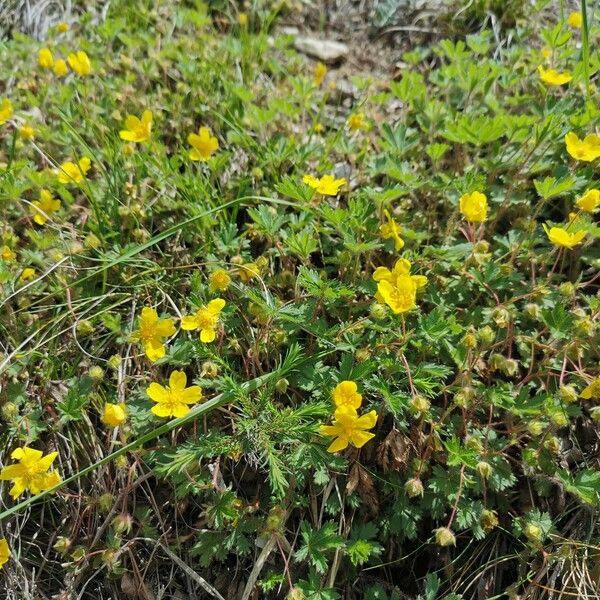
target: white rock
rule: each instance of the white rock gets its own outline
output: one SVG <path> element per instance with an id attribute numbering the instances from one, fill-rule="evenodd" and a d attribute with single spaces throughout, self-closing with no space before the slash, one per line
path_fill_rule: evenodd
<path id="1" fill-rule="evenodd" d="M 346 56 L 349 51 L 349 47 L 343 43 L 331 40 L 323 40 L 311 37 L 297 37 L 294 42 L 294 47 L 299 51 L 319 59 L 324 62 L 335 62 Z"/>

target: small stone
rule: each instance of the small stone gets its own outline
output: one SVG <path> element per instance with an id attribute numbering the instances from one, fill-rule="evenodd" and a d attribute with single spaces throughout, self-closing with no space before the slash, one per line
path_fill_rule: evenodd
<path id="1" fill-rule="evenodd" d="M 299 51 L 319 59 L 324 62 L 329 63 L 334 63 L 345 57 L 349 51 L 349 47 L 343 43 L 331 40 L 321 40 L 317 38 L 309 37 L 297 37 L 294 41 L 294 47 Z"/>

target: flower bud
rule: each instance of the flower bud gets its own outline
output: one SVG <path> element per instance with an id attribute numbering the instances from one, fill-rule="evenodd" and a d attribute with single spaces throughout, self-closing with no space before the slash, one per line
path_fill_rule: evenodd
<path id="1" fill-rule="evenodd" d="M 511 316 L 509 311 L 503 306 L 500 306 L 493 309 L 491 317 L 499 328 L 506 328 L 510 322 Z"/>
<path id="2" fill-rule="evenodd" d="M 83 242 L 84 248 L 94 250 L 100 248 L 102 244 L 101 240 L 94 234 L 90 233 L 85 237 Z"/>
<path id="3" fill-rule="evenodd" d="M 502 369 L 506 360 L 505 357 L 497 353 L 493 353 L 489 358 L 488 362 L 490 369 L 494 371 Z"/>
<path id="4" fill-rule="evenodd" d="M 467 449 L 474 450 L 478 452 L 483 452 L 483 445 L 480 439 L 474 436 L 468 436 L 465 441 L 465 446 Z"/>
<path id="5" fill-rule="evenodd" d="M 498 520 L 496 512 L 488 509 L 484 509 L 480 516 L 479 522 L 481 526 L 485 531 L 489 531 L 493 529 L 498 526 Z"/>
<path id="6" fill-rule="evenodd" d="M 276 506 L 271 509 L 266 519 L 266 527 L 268 531 L 273 533 L 279 531 L 282 526 L 284 522 L 285 511 L 281 508 Z"/>
<path id="7" fill-rule="evenodd" d="M 118 535 L 128 534 L 130 532 L 133 525 L 133 519 L 129 514 L 125 513 L 121 513 L 114 518 L 111 524 L 114 531 Z"/>
<path id="8" fill-rule="evenodd" d="M 102 513 L 107 513 L 111 510 L 115 503 L 115 499 L 113 495 L 109 493 L 106 493 L 101 495 L 98 499 L 98 507 Z"/>
<path id="9" fill-rule="evenodd" d="M 576 389 L 571 385 L 562 385 L 559 389 L 559 395 L 563 402 L 568 403 L 572 403 L 577 402 L 578 398 L 578 394 Z"/>
<path id="10" fill-rule="evenodd" d="M 560 440 L 555 436 L 551 436 L 546 439 L 544 443 L 544 447 L 550 452 L 557 454 L 560 452 L 561 447 Z"/>
<path id="11" fill-rule="evenodd" d="M 365 347 L 366 348 L 359 348 L 355 353 L 355 359 L 359 362 L 363 362 L 369 359 L 371 355 L 371 352 L 369 348 Z"/>
<path id="12" fill-rule="evenodd" d="M 416 478 L 412 478 L 406 482 L 404 487 L 405 491 L 409 498 L 414 498 L 418 496 L 423 496 L 424 492 L 424 487 L 420 479 Z"/>
<path id="13" fill-rule="evenodd" d="M 523 531 L 525 535 L 531 542 L 538 543 L 542 541 L 543 537 L 543 533 L 540 527 L 529 522 L 525 527 Z"/>
<path id="14" fill-rule="evenodd" d="M 551 420 L 556 426 L 560 427 L 564 427 L 569 423 L 568 417 L 563 411 L 559 410 L 555 410 L 550 416 Z"/>
<path id="15" fill-rule="evenodd" d="M 475 395 L 474 390 L 471 386 L 464 386 L 456 393 L 453 400 L 456 405 L 461 408 L 467 408 L 471 403 Z"/>
<path id="16" fill-rule="evenodd" d="M 280 378 L 275 384 L 275 388 L 278 393 L 285 394 L 287 391 L 289 385 L 289 381 L 285 378 Z"/>
<path id="17" fill-rule="evenodd" d="M 524 310 L 525 314 L 532 319 L 537 320 L 541 317 L 541 310 L 538 304 L 533 303 L 529 303 L 525 305 Z"/>
<path id="18" fill-rule="evenodd" d="M 418 413 L 423 413 L 427 411 L 430 407 L 430 401 L 422 395 L 416 395 L 410 400 L 410 405 L 413 410 Z"/>
<path id="19" fill-rule="evenodd" d="M 120 367 L 121 362 L 121 358 L 120 355 L 116 354 L 111 356 L 108 360 L 108 366 L 113 369 L 116 370 Z"/>
<path id="20" fill-rule="evenodd" d="M 387 309 L 385 305 L 376 302 L 370 305 L 370 315 L 373 319 L 378 320 L 384 319 L 387 314 Z"/>
<path id="21" fill-rule="evenodd" d="M 489 326 L 485 326 L 478 330 L 477 334 L 479 338 L 484 344 L 488 345 L 492 344 L 495 339 L 496 334 L 493 329 Z"/>
<path id="22" fill-rule="evenodd" d="M 471 332 L 468 332 L 463 338 L 463 344 L 468 348 L 473 348 L 475 347 L 477 343 L 477 339 L 475 335 Z"/>
<path id="23" fill-rule="evenodd" d="M 541 435 L 544 431 L 546 429 L 546 425 L 542 422 L 537 420 L 535 420 L 528 423 L 527 428 L 529 432 L 532 436 L 537 437 Z"/>
<path id="24" fill-rule="evenodd" d="M 489 244 L 486 240 L 481 240 L 476 243 L 473 247 L 473 252 L 478 253 L 485 253 L 489 252 Z"/>
<path id="25" fill-rule="evenodd" d="M 505 359 L 501 369 L 507 376 L 513 376 L 517 374 L 518 370 L 518 362 L 514 359 Z"/>
<path id="26" fill-rule="evenodd" d="M 64 556 L 67 554 L 72 544 L 71 540 L 64 536 L 58 536 L 53 548 L 56 552 Z"/>
<path id="27" fill-rule="evenodd" d="M 79 336 L 85 336 L 89 335 L 94 332 L 94 327 L 89 320 L 81 320 L 77 322 L 76 330 Z"/>
<path id="28" fill-rule="evenodd" d="M 438 545 L 442 547 L 452 546 L 456 546 L 456 539 L 454 534 L 451 529 L 445 527 L 441 527 L 434 530 L 435 540 Z"/>
<path id="29" fill-rule="evenodd" d="M 7 423 L 11 423 L 17 418 L 19 414 L 19 410 L 16 404 L 9 401 L 1 405 L 0 412 L 3 421 Z"/>
<path id="30" fill-rule="evenodd" d="M 597 407 L 592 407 L 590 410 L 590 414 L 591 418 L 595 421 L 600 421 L 600 406 L 595 406 Z"/>
<path id="31" fill-rule="evenodd" d="M 88 374 L 91 379 L 95 381 L 101 381 L 104 377 L 104 368 L 103 370 L 101 366 L 96 365 L 94 366 L 93 366 L 89 369 Z"/>
<path id="32" fill-rule="evenodd" d="M 570 282 L 563 282 L 559 287 L 559 292 L 562 296 L 566 298 L 570 298 L 574 296 L 576 290 L 574 285 Z"/>
<path id="33" fill-rule="evenodd" d="M 493 468 L 488 462 L 484 461 L 479 461 L 476 467 L 477 471 L 483 480 L 487 480 L 493 473 Z"/>
<path id="34" fill-rule="evenodd" d="M 215 362 L 211 361 L 204 361 L 201 366 L 201 376 L 207 378 L 211 379 L 217 377 L 219 373 L 219 366 Z"/>

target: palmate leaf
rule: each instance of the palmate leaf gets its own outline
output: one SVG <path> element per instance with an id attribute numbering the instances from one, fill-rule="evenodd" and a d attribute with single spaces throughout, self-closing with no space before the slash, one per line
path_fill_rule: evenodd
<path id="1" fill-rule="evenodd" d="M 573 477 L 566 470 L 561 470 L 556 474 L 564 484 L 566 491 L 576 496 L 585 503 L 595 505 L 600 499 L 600 471 L 585 469 Z"/>
<path id="2" fill-rule="evenodd" d="M 534 180 L 534 185 L 540 197 L 546 200 L 563 194 L 573 189 L 576 180 L 571 176 L 567 176 L 558 180 L 554 177 L 547 177 L 542 180 Z"/>
<path id="3" fill-rule="evenodd" d="M 319 529 L 313 529 L 305 520 L 301 524 L 301 532 L 302 544 L 296 552 L 295 556 L 297 560 L 302 561 L 306 560 L 320 573 L 324 573 L 328 566 L 328 556 L 335 550 L 343 546 L 343 538 L 336 533 L 336 524 L 329 522 Z"/>

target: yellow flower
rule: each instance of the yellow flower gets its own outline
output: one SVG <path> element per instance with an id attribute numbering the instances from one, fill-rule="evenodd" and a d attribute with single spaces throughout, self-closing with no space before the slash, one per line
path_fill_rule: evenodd
<path id="1" fill-rule="evenodd" d="M 31 126 L 27 124 L 23 124 L 19 129 L 19 136 L 24 140 L 32 140 L 35 136 L 35 129 Z"/>
<path id="2" fill-rule="evenodd" d="M 104 411 L 101 420 L 107 427 L 118 427 L 126 421 L 127 417 L 126 407 L 124 403 L 115 404 L 111 403 L 107 403 L 104 408 Z"/>
<path id="3" fill-rule="evenodd" d="M 597 209 L 600 204 L 600 190 L 596 189 L 589 190 L 582 196 L 576 201 L 576 205 L 582 210 L 586 212 L 593 212 Z"/>
<path id="4" fill-rule="evenodd" d="M 582 13 L 580 12 L 572 12 L 569 16 L 567 20 L 568 25 L 573 28 L 581 28 L 583 20 Z"/>
<path id="5" fill-rule="evenodd" d="M 311 175 L 306 174 L 303 178 L 303 182 L 315 190 L 319 193 L 324 195 L 335 196 L 337 195 L 341 187 L 346 184 L 346 179 L 342 178 L 340 179 L 336 179 L 331 175 L 327 175 L 323 176 L 319 179 Z"/>
<path id="6" fill-rule="evenodd" d="M 575 133 L 571 132 L 565 135 L 566 150 L 574 159 L 590 162 L 600 157 L 600 136 L 593 134 L 589 134 L 581 141 Z"/>
<path id="7" fill-rule="evenodd" d="M 410 275 L 411 263 L 405 259 L 398 259 L 392 271 L 384 267 L 378 267 L 373 275 L 373 279 L 378 283 L 377 292 L 375 297 L 378 302 L 385 303 L 391 308 L 394 313 L 398 314 L 409 311 L 416 308 L 416 298 L 417 290 L 425 286 L 428 279 L 424 276 Z"/>
<path id="8" fill-rule="evenodd" d="M 211 343 L 216 337 L 216 333 L 215 329 L 218 323 L 220 313 L 225 305 L 225 300 L 218 298 L 211 301 L 205 306 L 201 307 L 194 315 L 184 316 L 182 319 L 181 326 L 183 330 L 200 330 L 200 340 L 205 343 Z"/>
<path id="9" fill-rule="evenodd" d="M 240 265 L 236 272 L 237 274 L 244 283 L 247 283 L 253 279 L 260 277 L 260 268 L 255 262 L 251 262 Z"/>
<path id="10" fill-rule="evenodd" d="M 339 383 L 334 389 L 332 393 L 334 404 L 338 407 L 347 406 L 355 410 L 357 410 L 362 405 L 362 395 L 358 393 L 357 388 L 358 390 L 357 384 L 353 381 L 346 380 Z"/>
<path id="11" fill-rule="evenodd" d="M 9 559 L 11 554 L 6 538 L 0 538 L 0 570 Z"/>
<path id="12" fill-rule="evenodd" d="M 12 103 L 9 99 L 5 99 L 0 102 L 0 124 L 4 123 L 10 119 L 13 113 Z"/>
<path id="13" fill-rule="evenodd" d="M 46 222 L 48 217 L 61 208 L 61 202 L 53 197 L 50 191 L 42 188 L 38 201 L 33 201 L 30 207 L 30 211 L 33 216 L 35 222 L 40 225 L 44 225 Z"/>
<path id="14" fill-rule="evenodd" d="M 581 398 L 586 399 L 600 399 L 600 377 L 593 379 L 590 385 L 583 389 L 580 395 Z"/>
<path id="15" fill-rule="evenodd" d="M 245 13 L 241 12 L 238 16 L 238 21 L 240 25 L 240 26 L 244 27 L 247 25 L 248 21 L 248 15 Z"/>
<path id="16" fill-rule="evenodd" d="M 322 133 L 325 129 L 324 125 L 320 123 L 316 123 L 314 126 L 314 132 L 320 134 L 318 133 Z"/>
<path id="17" fill-rule="evenodd" d="M 355 131 L 360 130 L 365 128 L 364 113 L 360 112 L 354 114 L 349 117 L 348 122 L 348 126 L 350 130 Z"/>
<path id="18" fill-rule="evenodd" d="M 22 272 L 19 279 L 23 282 L 34 278 L 36 273 L 34 269 L 30 267 L 26 267 Z"/>
<path id="19" fill-rule="evenodd" d="M 377 412 L 373 410 L 366 414 L 359 417 L 357 411 L 353 408 L 349 406 L 341 406 L 335 410 L 333 425 L 320 425 L 320 434 L 324 436 L 331 436 L 336 437 L 327 449 L 327 451 L 333 453 L 345 449 L 350 444 L 358 448 L 360 448 L 375 436 L 374 434 L 367 431 L 375 426 L 377 419 Z"/>
<path id="20" fill-rule="evenodd" d="M 388 220 L 387 223 L 380 224 L 380 233 L 383 239 L 394 239 L 395 249 L 397 251 L 401 250 L 404 246 L 404 242 L 400 235 L 400 227 L 391 216 L 388 210 L 384 210 L 385 214 Z"/>
<path id="21" fill-rule="evenodd" d="M 90 61 L 88 55 L 83 51 L 78 51 L 77 53 L 73 53 L 69 54 L 67 59 L 69 65 L 73 71 L 82 76 L 90 75 L 92 70 Z"/>
<path id="22" fill-rule="evenodd" d="M 128 115 L 125 120 L 125 129 L 120 131 L 120 138 L 130 142 L 143 142 L 149 139 L 151 135 L 153 116 L 151 111 L 145 110 L 142 115 L 141 119 L 133 115 Z"/>
<path id="23" fill-rule="evenodd" d="M 58 172 L 58 181 L 63 184 L 75 183 L 79 184 L 83 181 L 91 165 L 91 160 L 87 157 L 82 157 L 77 164 L 70 162 L 66 162 L 60 165 Z"/>
<path id="24" fill-rule="evenodd" d="M 327 73 L 327 68 L 325 64 L 321 62 L 318 62 L 315 67 L 314 72 L 314 82 L 316 86 L 320 86 L 324 79 Z"/>
<path id="25" fill-rule="evenodd" d="M 186 374 L 182 371 L 174 371 L 170 376 L 168 389 L 154 382 L 146 389 L 146 393 L 157 405 L 152 407 L 151 411 L 157 416 L 162 417 L 182 417 L 191 411 L 189 405 L 197 403 L 202 397 L 202 389 L 198 386 L 191 386 L 186 389 L 187 379 Z"/>
<path id="26" fill-rule="evenodd" d="M 5 245 L 1 248 L 0 256 L 4 262 L 11 262 L 16 258 L 16 254 L 9 246 Z"/>
<path id="27" fill-rule="evenodd" d="M 460 213 L 465 217 L 467 221 L 475 223 L 480 223 L 485 221 L 487 217 L 487 211 L 488 207 L 487 198 L 483 193 L 476 191 L 469 194 L 465 194 L 460 197 L 459 204 Z"/>
<path id="28" fill-rule="evenodd" d="M 9 493 L 15 499 L 28 490 L 34 495 L 51 488 L 60 483 L 62 477 L 55 471 L 49 472 L 50 467 L 58 455 L 56 451 L 44 456 L 41 451 L 26 447 L 14 449 L 10 457 L 20 462 L 4 467 L 0 472 L 0 480 L 11 480 L 13 485 Z"/>
<path id="29" fill-rule="evenodd" d="M 56 75 L 60 77 L 65 77 L 68 73 L 68 68 L 66 62 L 62 59 L 58 59 L 54 62 L 53 66 L 53 70 Z"/>
<path id="30" fill-rule="evenodd" d="M 575 233 L 569 233 L 566 229 L 559 227 L 548 228 L 544 223 L 543 227 L 550 241 L 555 245 L 559 247 L 564 247 L 570 249 L 580 244 L 581 244 L 587 233 L 587 232 L 581 230 Z"/>
<path id="31" fill-rule="evenodd" d="M 552 51 L 550 48 L 546 47 L 545 46 L 542 50 L 542 55 L 544 59 L 549 60 L 552 55 Z"/>
<path id="32" fill-rule="evenodd" d="M 131 341 L 140 342 L 143 346 L 146 355 L 152 363 L 165 356 L 166 352 L 163 339 L 174 334 L 176 330 L 174 322 L 171 318 L 159 319 L 158 315 L 156 310 L 148 307 L 143 307 L 139 321 L 139 328 L 133 332 L 130 337 Z"/>
<path id="33" fill-rule="evenodd" d="M 539 65 L 538 70 L 541 81 L 547 85 L 558 86 L 564 85 L 572 80 L 572 76 L 569 72 L 561 73 L 553 69 L 546 70 L 543 66 Z"/>
<path id="34" fill-rule="evenodd" d="M 225 291 L 231 283 L 231 278 L 225 270 L 221 269 L 217 269 L 209 275 L 209 288 L 211 292 L 220 291 Z"/>
<path id="35" fill-rule="evenodd" d="M 41 48 L 38 53 L 38 65 L 43 68 L 49 69 L 53 67 L 54 63 L 53 55 L 50 49 L 46 48 Z"/>
<path id="36" fill-rule="evenodd" d="M 63 21 L 64 22 L 59 22 L 57 26 L 57 30 L 62 33 L 63 33 L 67 32 L 70 28 L 70 25 L 67 23 Z"/>
<path id="37" fill-rule="evenodd" d="M 188 136 L 188 142 L 193 148 L 189 152 L 189 158 L 194 161 L 205 161 L 209 159 L 219 146 L 217 138 L 211 134 L 211 130 L 206 127 L 200 127 L 198 133 L 199 134 L 191 133 Z"/>

